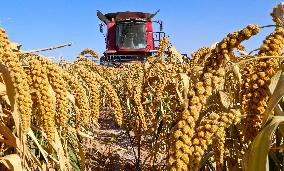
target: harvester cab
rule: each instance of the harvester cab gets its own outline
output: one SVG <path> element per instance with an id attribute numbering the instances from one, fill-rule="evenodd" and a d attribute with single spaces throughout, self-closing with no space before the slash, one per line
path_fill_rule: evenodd
<path id="1" fill-rule="evenodd" d="M 137 12 L 122 12 L 103 14 L 99 11 L 97 11 L 97 16 L 102 22 L 100 25 L 100 32 L 104 33 L 103 32 L 103 27 L 106 26 L 107 30 L 105 40 L 106 46 L 106 50 L 100 60 L 100 63 L 104 65 L 112 65 L 124 63 L 142 62 L 146 60 L 150 56 L 154 55 L 157 51 L 156 45 L 165 34 L 162 30 L 163 29 L 163 25 L 161 21 L 153 21 L 153 17 L 159 12 L 159 10 L 153 14 L 149 13 Z M 160 24 L 160 31 L 156 32 L 153 31 L 153 22 Z"/>

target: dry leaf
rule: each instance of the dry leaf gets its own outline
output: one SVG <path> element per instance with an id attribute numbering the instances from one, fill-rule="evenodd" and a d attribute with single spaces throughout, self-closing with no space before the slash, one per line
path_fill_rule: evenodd
<path id="1" fill-rule="evenodd" d="M 229 108 L 231 103 L 230 100 L 228 93 L 221 91 L 219 91 L 219 96 L 221 104 L 227 109 Z"/>
<path id="2" fill-rule="evenodd" d="M 0 96 L 3 96 L 7 94 L 6 85 L 0 82 Z"/>
<path id="3" fill-rule="evenodd" d="M 19 155 L 15 154 L 11 154 L 0 158 L 0 163 L 2 164 L 8 169 L 12 171 L 21 171 L 23 170 L 21 164 L 21 157 L 20 159 Z"/>

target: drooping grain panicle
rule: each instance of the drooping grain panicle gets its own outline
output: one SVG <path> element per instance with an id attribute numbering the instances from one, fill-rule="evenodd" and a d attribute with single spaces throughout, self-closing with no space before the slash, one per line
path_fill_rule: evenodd
<path id="1" fill-rule="evenodd" d="M 56 112 L 59 117 L 59 121 L 62 126 L 65 127 L 68 120 L 68 110 L 69 106 L 67 96 L 67 88 L 66 90 L 67 85 L 62 76 L 62 72 L 60 68 L 49 60 L 45 58 L 42 58 L 42 65 L 46 65 L 47 72 L 49 80 L 49 82 L 55 94 L 56 102 Z"/>
<path id="2" fill-rule="evenodd" d="M 198 65 L 202 65 L 204 63 L 206 55 L 210 53 L 211 49 L 207 47 L 204 47 L 200 48 L 196 51 L 191 54 L 192 59 L 189 61 L 191 61 L 191 65 L 192 67 Z"/>
<path id="3" fill-rule="evenodd" d="M 12 82 L 15 89 L 15 99 L 17 104 L 17 108 L 21 115 L 22 127 L 22 129 L 26 132 L 27 132 L 30 126 L 31 111 L 32 104 L 30 92 L 27 80 L 27 76 L 25 72 L 17 55 L 13 52 L 11 48 L 10 43 L 4 29 L 0 28 L 0 62 L 6 66 L 9 72 L 11 79 Z"/>
<path id="4" fill-rule="evenodd" d="M 144 110 L 142 104 L 142 97 L 143 79 L 143 72 L 139 72 L 137 77 L 138 77 L 136 81 L 132 83 L 133 96 L 134 106 L 135 109 L 138 114 L 143 131 L 147 129 L 147 125 L 145 117 Z"/>
<path id="5" fill-rule="evenodd" d="M 205 81 L 205 79 L 202 79 L 204 83 L 208 82 L 209 83 L 210 78 L 212 83 L 212 88 L 215 90 L 219 90 L 223 88 L 223 86 L 225 78 L 225 71 L 224 67 L 225 67 L 227 62 L 232 62 L 236 61 L 235 55 L 233 50 L 239 46 L 241 42 L 248 39 L 252 36 L 257 34 L 259 31 L 259 27 L 256 25 L 251 24 L 253 25 L 249 25 L 245 28 L 236 32 L 230 33 L 220 42 L 216 44 L 216 45 L 211 51 L 211 53 L 207 59 L 204 66 L 204 76 L 207 75 L 211 77 L 207 77 L 208 81 Z M 206 146 L 202 145 L 199 143 L 195 143 L 191 149 L 193 155 L 189 158 L 193 159 L 194 167 L 194 169 L 197 169 L 200 161 L 205 149 L 206 148 L 208 144 Z M 210 141 L 206 141 L 211 143 L 212 140 L 212 136 L 208 136 L 210 137 L 205 137 Z M 195 141 L 193 137 L 192 141 Z M 205 100 L 207 96 L 205 96 Z"/>
<path id="6" fill-rule="evenodd" d="M 122 110 L 119 99 L 116 92 L 111 84 L 104 78 L 99 74 L 96 72 L 90 70 L 93 70 L 98 71 L 99 69 L 91 60 L 87 59 L 79 59 L 81 60 L 77 60 L 75 63 L 76 68 L 80 70 L 84 69 L 87 73 L 83 76 L 84 78 L 89 77 L 97 84 L 104 88 L 109 97 L 110 101 L 111 104 L 114 110 L 116 120 L 117 120 L 118 125 L 121 125 L 122 123 Z M 96 120 L 97 120 L 99 115 L 94 115 L 92 118 Z M 97 102 L 99 106 L 99 101 L 97 101 Z M 88 76 L 86 75 L 89 74 Z"/>
<path id="7" fill-rule="evenodd" d="M 167 37 L 163 37 L 160 41 L 158 47 L 158 51 L 157 56 L 160 57 L 164 56 L 165 52 L 166 49 L 169 42 L 168 38 Z"/>
<path id="8" fill-rule="evenodd" d="M 194 141 L 194 139 L 188 144 L 182 139 L 179 138 L 185 133 L 190 140 L 193 138 L 195 125 L 199 117 L 199 115 L 202 109 L 206 104 L 207 98 L 212 95 L 213 89 L 216 90 L 222 89 L 225 73 L 225 68 L 226 62 L 233 61 L 236 59 L 233 53 L 234 48 L 238 47 L 241 42 L 248 39 L 252 36 L 258 33 L 259 27 L 255 25 L 250 25 L 245 28 L 239 31 L 231 33 L 219 43 L 217 43 L 216 47 L 212 49 L 210 54 L 206 60 L 203 68 L 200 72 L 202 73 L 191 72 L 194 74 L 192 80 L 194 80 L 190 97 L 189 102 L 188 108 L 182 112 L 180 116 L 174 129 L 170 144 L 174 144 L 178 142 L 179 144 L 183 144 L 182 146 L 190 147 Z M 194 158 L 194 167 L 197 168 L 200 160 L 203 154 L 205 146 L 200 147 L 200 144 L 195 144 L 193 149 L 191 147 L 189 151 L 184 151 L 177 148 L 171 148 L 169 154 L 169 158 L 168 163 L 170 168 L 180 169 L 182 165 L 183 166 L 188 166 L 188 161 L 180 159 L 180 154 L 189 156 L 189 158 Z M 181 133 L 184 128 L 191 130 Z M 173 136 L 175 135 L 179 135 L 181 136 Z"/>
<path id="9" fill-rule="evenodd" d="M 122 124 L 123 115 L 122 110 L 120 103 L 119 97 L 118 97 L 116 92 L 111 84 L 105 79 L 98 74 L 96 73 L 92 73 L 93 77 L 95 80 L 97 82 L 104 88 L 110 99 L 110 102 L 113 108 L 115 113 L 115 117 L 118 125 L 121 126 Z"/>
<path id="10" fill-rule="evenodd" d="M 222 170 L 222 168 L 224 161 L 225 145 L 225 143 L 226 133 L 224 128 L 222 128 L 218 130 L 214 139 L 213 140 L 212 144 L 214 152 L 214 159 L 216 163 L 216 167 L 218 170 Z"/>
<path id="11" fill-rule="evenodd" d="M 99 58 L 99 56 L 94 50 L 90 49 L 86 48 L 88 49 L 83 50 L 79 55 L 78 58 L 81 58 L 88 54 L 89 54 L 93 57 L 95 58 Z"/>
<path id="12" fill-rule="evenodd" d="M 213 137 L 214 136 L 220 131 L 227 128 L 233 124 L 237 124 L 240 120 L 241 119 L 241 115 L 240 110 L 231 109 L 230 111 L 226 112 L 220 114 L 212 113 L 207 117 L 202 120 L 200 124 L 196 129 L 195 135 L 192 140 L 192 145 L 191 150 L 193 150 L 192 156 L 191 159 L 192 160 L 194 165 L 194 169 L 198 168 L 198 165 L 204 153 L 208 146 L 212 143 Z"/>
<path id="13" fill-rule="evenodd" d="M 259 26 L 258 26 L 254 24 L 250 24 L 245 28 L 236 32 L 230 33 L 220 42 L 215 46 L 217 47 L 212 50 L 212 54 L 207 60 L 205 64 L 205 67 L 207 71 L 216 70 L 221 67 L 225 66 L 226 62 L 231 61 L 236 61 L 236 59 L 233 52 L 234 48 L 237 48 L 240 44 L 242 41 L 247 40 L 253 36 L 259 33 Z"/>
<path id="14" fill-rule="evenodd" d="M 52 141 L 54 137 L 55 121 L 54 122 L 55 111 L 53 105 L 52 94 L 51 96 L 50 89 L 50 85 L 48 80 L 47 71 L 47 65 L 42 63 L 45 61 L 41 58 L 43 57 L 36 56 L 30 60 L 29 65 L 30 70 L 33 83 L 33 87 L 36 93 L 37 100 L 39 105 L 39 109 L 43 119 L 43 127 L 45 133 L 46 133 L 48 141 Z"/>
<path id="15" fill-rule="evenodd" d="M 259 131 L 261 127 L 263 116 L 269 99 L 270 93 L 269 87 L 271 79 L 278 70 L 280 61 L 274 58 L 267 59 L 259 59 L 255 61 L 248 63 L 244 68 L 243 80 L 242 89 L 242 109 L 243 113 L 246 117 L 243 122 L 244 122 L 244 136 L 247 141 L 252 140 L 256 136 Z M 274 31 L 268 36 L 267 36 L 259 50 L 258 56 L 279 56 L 282 54 L 282 50 L 284 42 L 284 29 L 281 27 L 276 27 Z"/>
<path id="16" fill-rule="evenodd" d="M 94 78 L 87 69 L 82 66 L 78 65 L 79 64 L 74 64 L 73 67 L 78 75 L 80 75 L 86 83 L 88 87 L 89 91 L 89 95 L 90 97 L 89 101 L 91 112 L 91 117 L 94 123 L 98 124 L 99 112 L 99 101 L 100 97 L 98 85 L 95 80 Z M 89 115 L 86 114 L 89 114 L 85 112 L 80 116 L 82 116 L 81 121 L 82 119 L 83 123 L 87 123 L 89 119 Z"/>
<path id="17" fill-rule="evenodd" d="M 79 128 L 80 124 L 81 116 L 89 116 L 90 110 L 88 99 L 87 97 L 84 89 L 77 77 L 70 73 L 66 71 L 65 70 L 62 74 L 63 79 L 65 80 L 68 85 L 71 92 L 75 99 L 75 105 L 76 105 L 78 109 L 74 111 L 76 112 L 76 128 Z"/>

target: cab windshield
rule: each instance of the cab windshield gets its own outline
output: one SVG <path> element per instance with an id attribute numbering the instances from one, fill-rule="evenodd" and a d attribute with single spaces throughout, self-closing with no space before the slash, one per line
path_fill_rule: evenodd
<path id="1" fill-rule="evenodd" d="M 122 22 L 118 24 L 117 29 L 116 39 L 117 41 L 117 47 L 120 49 L 142 49 L 146 47 L 146 36 L 145 23 L 143 22 Z"/>

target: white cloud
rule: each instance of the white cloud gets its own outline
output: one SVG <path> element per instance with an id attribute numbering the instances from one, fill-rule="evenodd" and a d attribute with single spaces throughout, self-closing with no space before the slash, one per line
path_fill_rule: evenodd
<path id="1" fill-rule="evenodd" d="M 0 26 L 4 24 L 3 23 L 7 22 L 12 21 L 12 17 L 8 17 L 4 19 L 2 18 L 0 18 Z"/>

